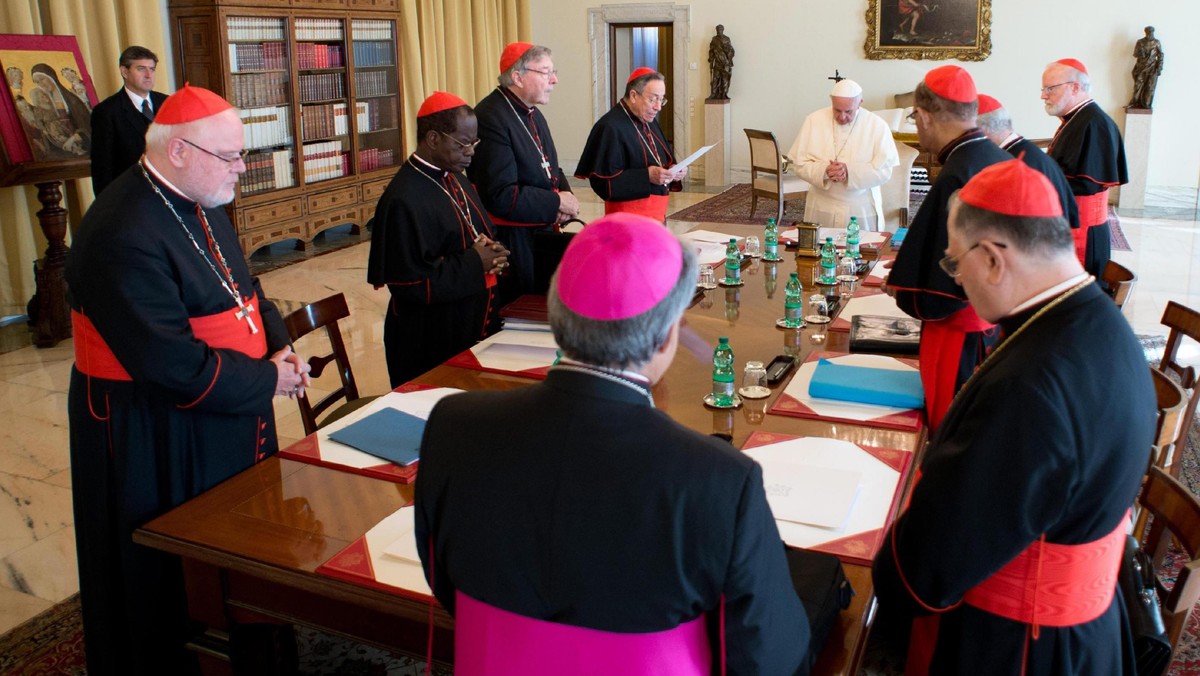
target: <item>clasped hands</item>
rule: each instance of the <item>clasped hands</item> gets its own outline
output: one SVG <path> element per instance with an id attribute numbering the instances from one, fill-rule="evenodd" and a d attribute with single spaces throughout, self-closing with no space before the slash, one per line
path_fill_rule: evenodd
<path id="1" fill-rule="evenodd" d="M 502 244 L 485 236 L 480 235 L 472 246 L 478 254 L 485 273 L 497 275 L 501 274 L 509 265 L 507 258 L 511 252 Z"/>
<path id="2" fill-rule="evenodd" d="M 286 346 L 271 356 L 270 361 L 274 363 L 277 369 L 277 382 L 274 395 L 292 397 L 303 396 L 304 389 L 311 385 L 310 373 L 311 367 L 300 355 L 293 353 L 290 346 Z"/>
<path id="3" fill-rule="evenodd" d="M 846 164 L 833 159 L 827 166 L 825 173 L 826 178 L 835 183 L 845 183 L 848 179 L 848 169 Z"/>

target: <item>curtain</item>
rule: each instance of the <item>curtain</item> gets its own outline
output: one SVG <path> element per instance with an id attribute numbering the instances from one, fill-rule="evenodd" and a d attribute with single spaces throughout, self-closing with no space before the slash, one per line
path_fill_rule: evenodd
<path id="1" fill-rule="evenodd" d="M 506 44 L 516 41 L 528 41 L 531 31 L 529 0 L 402 0 L 401 55 L 404 66 L 404 104 L 409 118 L 407 148 L 415 148 L 415 125 L 411 122 L 423 99 L 434 91 L 441 90 L 456 94 L 473 106 L 497 85 L 500 52 Z"/>
<path id="2" fill-rule="evenodd" d="M 162 18 L 165 12 L 165 0 L 110 0 L 106 2 L 91 0 L 4 0 L 0 5 L 0 33 L 75 35 L 99 101 L 106 98 L 121 87 L 118 58 L 123 48 L 139 43 L 165 58 Z M 36 200 L 37 189 L 31 185 L 0 189 L 0 315 L 22 314 L 35 289 L 32 262 L 43 254 L 47 245 L 35 215 L 42 205 Z M 65 182 L 63 207 L 68 209 L 69 228 L 73 230 L 93 198 L 90 178 Z M 159 63 L 157 90 L 167 91 L 171 64 Z"/>

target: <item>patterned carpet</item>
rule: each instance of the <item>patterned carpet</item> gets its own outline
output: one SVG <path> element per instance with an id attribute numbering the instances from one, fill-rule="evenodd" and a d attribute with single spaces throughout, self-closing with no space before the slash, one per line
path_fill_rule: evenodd
<path id="1" fill-rule="evenodd" d="M 760 198 L 755 213 L 751 214 L 751 192 L 749 184 L 736 184 L 723 192 L 696 204 L 668 215 L 668 219 L 681 221 L 738 224 L 752 224 L 765 223 L 767 218 L 775 215 L 775 206 L 771 200 Z M 1113 250 L 1130 251 L 1130 246 L 1120 226 L 1116 211 L 1110 208 L 1111 240 Z M 783 223 L 787 224 L 803 219 L 805 200 L 802 195 L 785 203 Z M 929 187 L 914 184 L 910 197 L 909 215 L 915 215 L 926 195 Z"/>

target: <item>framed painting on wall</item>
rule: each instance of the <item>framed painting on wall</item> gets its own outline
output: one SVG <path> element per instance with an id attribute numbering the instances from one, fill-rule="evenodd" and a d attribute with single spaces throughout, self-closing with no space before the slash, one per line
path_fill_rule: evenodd
<path id="1" fill-rule="evenodd" d="M 991 0 L 868 0 L 865 58 L 875 60 L 892 59 L 984 61 L 991 53 Z"/>
<path id="2" fill-rule="evenodd" d="M 85 66 L 76 40 L 74 36 L 0 34 L 0 67 L 4 70 L 7 88 L 0 96 L 0 138 L 3 142 L 4 162 L 9 167 L 31 163 L 35 164 L 88 159 L 91 145 L 90 113 L 97 100 L 92 81 Z"/>

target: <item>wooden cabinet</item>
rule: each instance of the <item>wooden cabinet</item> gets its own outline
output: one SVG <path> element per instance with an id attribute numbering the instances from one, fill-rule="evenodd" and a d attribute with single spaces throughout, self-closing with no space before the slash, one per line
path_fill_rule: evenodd
<path id="1" fill-rule="evenodd" d="M 229 208 L 245 255 L 274 242 L 295 238 L 302 250 L 324 229 L 349 223 L 360 236 L 381 192 L 405 157 L 398 42 L 398 0 L 170 0 L 170 15 L 178 81 L 214 90 L 238 107 L 244 126 L 247 169 L 239 181 L 236 198 Z"/>

